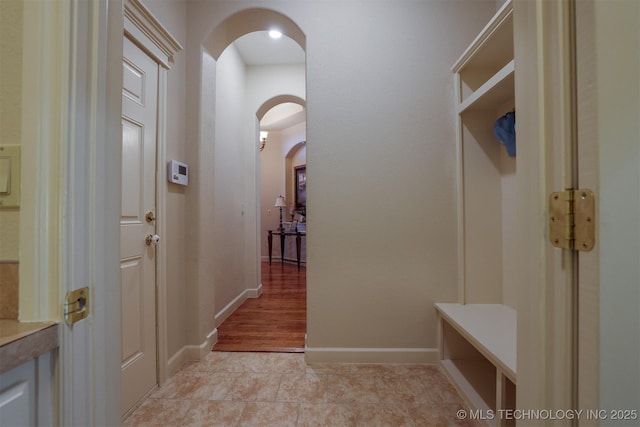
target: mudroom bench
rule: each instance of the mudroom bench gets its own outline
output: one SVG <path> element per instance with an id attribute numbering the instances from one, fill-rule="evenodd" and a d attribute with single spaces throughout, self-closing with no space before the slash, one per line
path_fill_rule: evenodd
<path id="1" fill-rule="evenodd" d="M 515 310 L 503 304 L 474 304 L 436 303 L 435 307 L 438 314 L 439 342 L 441 365 L 458 390 L 465 398 L 470 407 L 490 425 L 500 426 L 510 425 L 512 420 L 500 417 L 501 413 L 515 409 L 516 365 L 516 345 L 517 315 Z"/>

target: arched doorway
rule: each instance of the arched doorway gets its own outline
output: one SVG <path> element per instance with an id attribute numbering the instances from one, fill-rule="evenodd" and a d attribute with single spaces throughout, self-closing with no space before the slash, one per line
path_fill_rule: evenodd
<path id="1" fill-rule="evenodd" d="M 276 230 L 279 226 L 279 208 L 275 206 L 275 202 L 279 195 L 283 197 L 286 205 L 283 209 L 283 220 L 286 225 L 290 225 L 297 210 L 294 185 L 294 167 L 306 164 L 306 102 L 301 98 L 289 95 L 281 95 L 267 100 L 258 110 L 256 116 L 259 122 L 261 134 L 267 136 L 264 147 L 260 150 L 259 161 L 260 172 L 259 177 L 260 217 L 261 229 L 260 234 L 261 258 L 263 262 L 268 260 L 268 230 Z M 293 241 L 287 243 L 287 252 L 285 258 L 289 261 L 295 261 L 295 250 Z M 280 247 L 277 243 L 273 248 L 273 258 L 281 259 Z"/>
<path id="2" fill-rule="evenodd" d="M 297 44 L 304 58 L 305 38 L 299 27 L 287 17 L 267 9 L 248 9 L 230 16 L 214 28 L 204 42 L 201 58 L 202 87 L 200 104 L 198 152 L 194 169 L 197 181 L 189 200 L 189 211 L 188 232 L 193 238 L 193 269 L 189 269 L 190 281 L 196 284 L 192 299 L 199 308 L 197 312 L 199 327 L 214 332 L 208 334 L 211 344 L 216 341 L 217 327 L 225 320 L 248 298 L 258 297 L 262 291 L 260 272 L 261 246 L 258 137 L 259 127 L 256 113 L 268 100 L 283 94 L 304 99 L 306 81 L 305 64 L 253 64 L 242 56 L 242 48 L 235 43 L 243 35 L 277 29 Z M 203 301 L 213 301 L 213 307 L 205 307 Z"/>

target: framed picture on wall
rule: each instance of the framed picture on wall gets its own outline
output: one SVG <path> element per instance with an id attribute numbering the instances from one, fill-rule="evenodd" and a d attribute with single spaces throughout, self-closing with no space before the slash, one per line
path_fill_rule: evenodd
<path id="1" fill-rule="evenodd" d="M 306 165 L 294 167 L 295 177 L 295 203 L 297 209 L 301 208 L 306 207 Z"/>

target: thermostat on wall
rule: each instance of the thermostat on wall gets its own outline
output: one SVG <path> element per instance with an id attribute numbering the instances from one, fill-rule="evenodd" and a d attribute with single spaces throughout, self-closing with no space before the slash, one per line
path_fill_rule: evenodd
<path id="1" fill-rule="evenodd" d="M 186 186 L 188 183 L 188 166 L 184 163 L 174 160 L 170 160 L 167 165 L 167 176 L 169 182 Z"/>

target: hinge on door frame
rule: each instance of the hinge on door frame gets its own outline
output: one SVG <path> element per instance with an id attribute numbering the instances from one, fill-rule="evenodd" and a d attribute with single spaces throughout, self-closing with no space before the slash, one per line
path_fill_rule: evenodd
<path id="1" fill-rule="evenodd" d="M 595 198 L 593 192 L 587 189 L 567 189 L 563 191 L 552 193 L 549 198 L 549 238 L 552 245 L 559 248 L 581 251 L 589 251 L 593 249 L 595 242 Z"/>

